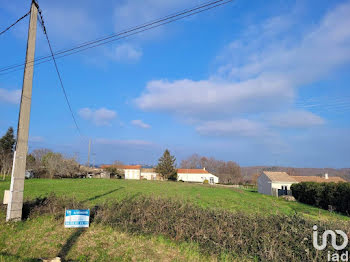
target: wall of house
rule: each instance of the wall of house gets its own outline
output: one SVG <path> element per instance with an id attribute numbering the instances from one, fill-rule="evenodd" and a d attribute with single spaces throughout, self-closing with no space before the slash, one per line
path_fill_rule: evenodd
<path id="1" fill-rule="evenodd" d="M 178 182 L 180 180 L 187 182 L 194 182 L 203 183 L 204 180 L 208 180 L 208 182 L 210 182 L 210 178 L 213 178 L 214 182 L 214 183 L 218 183 L 219 181 L 218 177 L 215 176 L 209 173 L 207 174 L 202 174 L 184 173 L 179 173 L 177 174 L 177 178 Z"/>
<path id="2" fill-rule="evenodd" d="M 287 186 L 287 190 L 290 190 L 290 188 L 293 183 L 291 182 L 273 182 L 271 187 L 277 189 L 281 189 L 283 185 L 284 186 Z"/>
<path id="3" fill-rule="evenodd" d="M 258 181 L 258 192 L 262 194 L 268 195 L 272 195 L 272 190 L 271 181 L 265 174 L 261 174 L 258 178 L 257 183 Z"/>
<path id="4" fill-rule="evenodd" d="M 140 169 L 125 169 L 125 179 L 138 179 L 139 181 L 140 177 Z"/>
<path id="5" fill-rule="evenodd" d="M 159 180 L 159 175 L 157 173 L 153 172 L 141 172 L 141 177 L 142 179 L 153 180 Z"/>

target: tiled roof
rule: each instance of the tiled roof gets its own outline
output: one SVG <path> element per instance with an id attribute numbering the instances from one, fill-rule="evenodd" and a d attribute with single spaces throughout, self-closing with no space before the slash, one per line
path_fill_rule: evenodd
<path id="1" fill-rule="evenodd" d="M 279 172 L 263 171 L 264 174 L 273 182 L 297 182 L 294 178 L 290 176 L 285 172 Z"/>
<path id="2" fill-rule="evenodd" d="M 327 182 L 345 182 L 347 181 L 340 177 L 330 177 L 327 179 L 323 177 L 313 176 L 290 176 L 298 182 L 316 182 L 320 183 Z"/>
<path id="3" fill-rule="evenodd" d="M 154 173 L 154 171 L 155 173 L 154 168 L 142 168 L 141 171 L 143 173 Z"/>
<path id="4" fill-rule="evenodd" d="M 177 169 L 177 173 L 184 173 L 199 174 L 207 174 L 210 172 L 208 172 L 204 169 Z"/>
<path id="5" fill-rule="evenodd" d="M 141 165 L 102 165 L 101 168 L 116 167 L 114 168 L 121 169 L 141 169 Z"/>

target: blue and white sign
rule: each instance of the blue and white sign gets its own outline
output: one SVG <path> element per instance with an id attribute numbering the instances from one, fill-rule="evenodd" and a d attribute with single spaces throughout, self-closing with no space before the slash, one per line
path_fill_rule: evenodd
<path id="1" fill-rule="evenodd" d="M 66 210 L 65 213 L 65 220 L 64 222 L 65 228 L 78 228 L 89 227 L 89 224 L 90 210 L 88 209 L 84 210 Z"/>

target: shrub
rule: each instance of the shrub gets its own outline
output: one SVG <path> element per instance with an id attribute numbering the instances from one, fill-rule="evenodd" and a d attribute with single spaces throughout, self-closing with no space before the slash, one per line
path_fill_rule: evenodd
<path id="1" fill-rule="evenodd" d="M 203 184 L 209 184 L 209 182 L 206 178 L 203 182 Z"/>
<path id="2" fill-rule="evenodd" d="M 327 183 L 305 182 L 300 183 L 291 185 L 292 195 L 299 201 L 303 203 L 313 205 L 320 208 L 327 209 L 331 208 L 339 212 L 344 213 L 348 215 L 350 214 L 350 183 Z"/>
<path id="3" fill-rule="evenodd" d="M 119 230 L 133 234 L 160 235 L 176 241 L 195 242 L 205 254 L 215 255 L 219 258 L 221 254 L 229 253 L 257 261 L 327 261 L 327 251 L 333 251 L 331 244 L 323 252 L 318 252 L 313 248 L 311 235 L 314 222 L 297 215 L 274 215 L 270 216 L 254 215 L 249 215 L 242 213 L 234 213 L 222 210 L 205 209 L 178 201 L 158 198 L 139 198 L 128 198 L 118 202 L 112 202 L 94 207 L 91 211 L 91 222 L 110 226 Z M 52 214 L 61 219 L 64 213 L 64 207 L 71 208 L 83 208 L 83 203 L 65 198 L 58 198 L 52 195 L 30 202 L 34 205 L 25 204 L 30 209 L 29 215 L 48 213 Z M 329 229 L 341 229 L 348 233 L 350 232 L 349 222 L 338 222 L 334 223 L 325 221 L 316 223 L 320 232 Z"/>
<path id="4" fill-rule="evenodd" d="M 95 221 L 134 234 L 153 234 L 162 235 L 174 240 L 181 241 L 196 242 L 205 253 L 219 255 L 226 252 L 257 259 L 257 261 L 314 261 L 317 256 L 320 261 L 326 260 L 327 250 L 332 250 L 331 246 L 321 253 L 317 254 L 312 244 L 312 232 L 313 222 L 297 215 L 288 216 L 284 215 L 263 216 L 259 215 L 249 215 L 241 213 L 234 213 L 222 210 L 209 210 L 177 201 L 155 198 L 140 198 L 136 199 L 126 200 L 101 207 L 95 216 Z M 317 224 L 320 231 L 327 229 L 342 229 L 349 233 L 349 224 L 321 222 Z"/>

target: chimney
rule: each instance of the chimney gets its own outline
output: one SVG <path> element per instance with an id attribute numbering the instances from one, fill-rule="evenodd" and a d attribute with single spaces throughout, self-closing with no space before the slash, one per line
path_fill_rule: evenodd
<path id="1" fill-rule="evenodd" d="M 325 173 L 324 178 L 326 179 L 330 178 L 328 176 L 328 173 Z"/>

